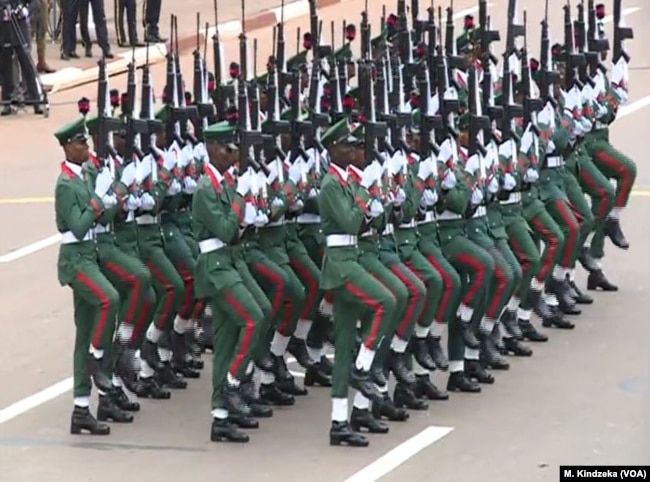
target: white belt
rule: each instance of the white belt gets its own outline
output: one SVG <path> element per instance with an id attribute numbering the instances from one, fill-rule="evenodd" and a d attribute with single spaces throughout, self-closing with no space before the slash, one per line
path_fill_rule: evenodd
<path id="1" fill-rule="evenodd" d="M 477 218 L 485 216 L 487 213 L 486 207 L 484 206 L 479 206 L 476 210 L 472 216 L 472 218 Z"/>
<path id="2" fill-rule="evenodd" d="M 112 229 L 110 225 L 103 226 L 105 225 L 97 225 L 95 228 L 95 234 L 102 234 L 109 233 L 113 230 Z"/>
<path id="3" fill-rule="evenodd" d="M 370 237 L 374 235 L 375 234 L 374 230 L 371 229 L 359 235 L 361 236 L 358 237 L 365 238 Z"/>
<path id="4" fill-rule="evenodd" d="M 382 231 L 382 236 L 386 236 L 394 234 L 394 226 L 392 223 L 388 223 L 385 228 L 383 232 Z"/>
<path id="5" fill-rule="evenodd" d="M 284 216 L 281 216 L 278 220 L 270 222 L 265 226 L 268 227 L 274 227 L 281 226 L 286 224 L 286 220 Z"/>
<path id="6" fill-rule="evenodd" d="M 72 244 L 79 243 L 87 241 L 90 241 L 94 239 L 94 232 L 91 230 L 89 230 L 82 239 L 76 238 L 72 231 L 66 231 L 61 234 L 61 244 Z"/>
<path id="7" fill-rule="evenodd" d="M 608 127 L 608 125 L 600 121 L 596 121 L 595 126 L 596 129 L 604 129 Z"/>
<path id="8" fill-rule="evenodd" d="M 126 223 L 133 222 L 135 218 L 135 216 L 134 211 L 128 211 L 125 221 Z"/>
<path id="9" fill-rule="evenodd" d="M 320 216 L 316 214 L 306 213 L 298 216 L 296 220 L 298 224 L 317 224 L 321 222 L 321 220 Z"/>
<path id="10" fill-rule="evenodd" d="M 463 216 L 461 215 L 448 210 L 446 210 L 437 216 L 438 221 L 454 220 L 458 220 L 463 218 Z"/>
<path id="11" fill-rule="evenodd" d="M 513 192 L 515 193 L 510 193 L 509 197 L 507 199 L 503 200 L 500 201 L 500 204 L 505 205 L 515 204 L 521 202 L 521 193 L 519 192 Z"/>
<path id="12" fill-rule="evenodd" d="M 198 242 L 199 246 L 200 253 L 204 254 L 218 250 L 226 246 L 226 243 L 217 238 L 210 238 Z"/>
<path id="13" fill-rule="evenodd" d="M 564 160 L 562 156 L 551 156 L 546 158 L 546 163 L 547 167 L 551 168 L 555 168 L 563 166 L 565 164 Z"/>
<path id="14" fill-rule="evenodd" d="M 135 218 L 136 224 L 141 225 L 148 225 L 157 224 L 159 219 L 155 216 L 146 214 L 142 215 Z"/>
<path id="15" fill-rule="evenodd" d="M 416 226 L 416 224 L 415 219 L 411 219 L 409 222 L 400 224 L 399 227 L 400 229 L 404 229 L 415 228 Z"/>
<path id="16" fill-rule="evenodd" d="M 331 235 L 326 235 L 326 247 L 336 247 L 357 246 L 357 236 L 350 235 L 344 234 L 335 234 Z"/>
<path id="17" fill-rule="evenodd" d="M 424 219 L 419 221 L 418 222 L 419 225 L 430 224 L 428 223 L 435 222 L 437 219 L 435 213 L 432 211 L 427 211 L 425 214 Z"/>

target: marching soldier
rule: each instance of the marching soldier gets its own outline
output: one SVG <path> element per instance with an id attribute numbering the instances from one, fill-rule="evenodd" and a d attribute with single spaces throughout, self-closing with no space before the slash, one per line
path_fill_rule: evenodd
<path id="1" fill-rule="evenodd" d="M 56 225 L 63 238 L 58 259 L 58 279 L 62 286 L 69 286 L 73 292 L 76 333 L 73 360 L 73 385 L 74 409 L 72 414 L 70 430 L 73 435 L 86 431 L 95 435 L 110 435 L 110 427 L 96 420 L 90 412 L 89 407 L 92 384 L 104 395 L 112 391 L 111 379 L 106 375 L 108 354 L 112 341 L 115 317 L 119 309 L 120 298 L 118 292 L 102 272 L 97 256 L 94 225 L 102 219 L 106 211 L 117 205 L 117 198 L 109 192 L 111 182 L 106 175 L 98 176 L 93 183 L 85 174 L 82 167 L 89 157 L 86 126 L 83 118 L 61 128 L 54 134 L 63 149 L 65 156 L 56 185 L 55 198 Z"/>

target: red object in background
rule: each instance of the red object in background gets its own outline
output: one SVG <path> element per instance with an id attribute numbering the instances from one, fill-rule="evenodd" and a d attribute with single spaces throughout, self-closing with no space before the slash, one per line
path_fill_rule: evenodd
<path id="1" fill-rule="evenodd" d="M 85 97 L 80 98 L 77 103 L 78 109 L 78 111 L 83 115 L 87 115 L 90 110 L 90 100 Z"/>
<path id="2" fill-rule="evenodd" d="M 344 110 L 351 110 L 353 109 L 355 104 L 355 100 L 351 95 L 347 94 L 346 94 L 342 100 L 342 106 Z"/>
<path id="3" fill-rule="evenodd" d="M 353 24 L 348 24 L 345 29 L 345 36 L 348 41 L 353 41 L 356 37 L 356 26 Z"/>
<path id="4" fill-rule="evenodd" d="M 303 35 L 303 48 L 306 50 L 311 50 L 313 44 L 312 37 L 310 32 L 308 32 Z"/>
<path id="5" fill-rule="evenodd" d="M 535 72 L 539 70 L 539 67 L 540 65 L 538 60 L 534 58 L 531 58 L 529 62 L 529 67 L 532 72 Z"/>
<path id="6" fill-rule="evenodd" d="M 469 30 L 474 28 L 474 17 L 471 15 L 466 15 L 464 18 L 464 28 L 465 30 Z"/>

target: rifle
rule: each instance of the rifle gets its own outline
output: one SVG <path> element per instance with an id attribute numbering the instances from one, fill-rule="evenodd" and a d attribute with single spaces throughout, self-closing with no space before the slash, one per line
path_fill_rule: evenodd
<path id="1" fill-rule="evenodd" d="M 141 142 L 141 136 L 149 134 L 149 124 L 147 120 L 141 120 L 139 114 L 136 104 L 137 87 L 135 59 L 134 58 L 128 66 L 127 81 L 127 104 L 125 110 L 128 116 L 125 143 L 125 162 L 128 163 L 134 160 L 134 155 L 138 158 L 144 157 L 144 154 L 140 148 Z"/>
<path id="2" fill-rule="evenodd" d="M 436 140 L 440 145 L 450 135 L 455 138 L 459 137 L 456 129 L 454 119 L 460 108 L 460 104 L 456 90 L 450 86 L 449 75 L 449 69 L 447 63 L 447 57 L 443 51 L 441 43 L 441 33 L 442 29 L 440 24 L 438 31 L 438 43 L 436 46 L 436 85 L 440 106 L 440 111 L 442 115 L 446 130 L 440 130 L 436 132 Z M 439 22 L 441 22 L 442 13 L 439 7 Z M 454 46 L 456 41 L 452 41 Z"/>
<path id="3" fill-rule="evenodd" d="M 506 41 L 506 53 L 509 58 L 513 53 L 517 53 L 516 43 L 516 39 L 525 35 L 525 26 L 521 24 L 516 24 L 515 22 L 518 15 L 518 0 L 508 0 L 508 23 Z"/>
<path id="4" fill-rule="evenodd" d="M 500 34 L 498 30 L 491 30 L 489 24 L 489 18 L 487 14 L 487 0 L 479 0 L 479 29 L 477 33 L 481 44 L 483 69 L 486 73 L 490 67 L 490 62 L 497 65 L 498 59 L 490 52 L 490 46 L 492 42 L 500 41 Z M 508 21 L 508 33 L 512 34 L 511 30 L 516 30 L 515 26 L 511 27 L 512 17 L 509 16 Z M 512 39 L 512 46 L 514 46 L 514 39 Z M 507 42 L 511 41 L 510 36 Z"/>
<path id="5" fill-rule="evenodd" d="M 599 62 L 599 52 L 588 51 L 585 15 L 584 0 L 580 0 L 577 6 L 578 15 L 574 23 L 574 40 L 577 45 L 577 51 L 585 56 L 585 63 L 579 66 L 578 73 L 581 82 L 587 82 L 591 87 L 595 87 L 595 82 L 589 74 L 588 65 L 592 70 L 596 68 Z"/>
<path id="6" fill-rule="evenodd" d="M 478 155 L 479 165 L 479 174 L 478 178 L 479 184 L 483 189 L 485 188 L 486 172 L 485 166 L 483 158 L 488 153 L 484 143 L 483 133 L 490 130 L 490 121 L 487 116 L 483 116 L 481 103 L 479 93 L 477 73 L 476 69 L 472 65 L 468 72 L 468 82 L 469 96 L 468 101 L 470 114 L 469 129 L 468 159 Z"/>
<path id="7" fill-rule="evenodd" d="M 218 14 L 218 0 L 213 0 L 213 6 L 215 18 L 215 32 L 212 38 L 214 66 L 215 89 L 212 93 L 212 97 L 216 108 L 216 112 L 217 120 L 221 121 L 227 119 L 228 101 L 235 98 L 235 94 L 234 86 L 226 83 L 224 77 L 224 72 L 225 68 L 224 59 L 223 46 L 220 40 Z"/>
<path id="8" fill-rule="evenodd" d="M 206 63 L 200 49 L 200 36 L 199 32 L 200 24 L 200 14 L 197 12 L 197 29 L 196 48 L 193 54 L 193 64 L 194 68 L 193 85 L 193 96 L 197 111 L 197 118 L 193 120 L 195 135 L 198 139 L 203 139 L 203 130 L 208 127 L 210 120 L 214 120 L 215 114 L 215 106 L 209 97 L 208 90 L 208 75 Z M 204 52 L 207 50 L 207 34 L 205 37 Z M 207 32 L 209 24 L 205 24 L 205 31 Z"/>
<path id="9" fill-rule="evenodd" d="M 515 118 L 523 116 L 523 110 L 522 106 L 514 102 L 512 73 L 510 70 L 509 56 L 504 58 L 504 64 L 502 90 L 503 117 L 501 122 L 502 142 L 508 141 L 512 139 L 519 143 L 519 136 L 517 135 L 513 126 Z"/>
<path id="10" fill-rule="evenodd" d="M 545 16 L 541 23 L 541 40 L 540 63 L 538 75 L 538 85 L 540 90 L 540 94 L 544 102 L 550 102 L 554 108 L 558 106 L 554 96 L 553 89 L 553 85 L 560 83 L 560 74 L 552 68 L 551 55 L 551 46 L 549 33 L 548 16 L 548 4 L 549 0 L 545 0 Z"/>
<path id="11" fill-rule="evenodd" d="M 569 91 L 575 84 L 581 91 L 582 87 L 582 82 L 576 78 L 576 70 L 582 66 L 585 65 L 586 61 L 584 54 L 576 52 L 574 40 L 574 33 L 571 15 L 570 0 L 563 6 L 564 11 L 565 21 L 564 35 L 565 39 L 564 45 L 566 50 L 564 54 L 565 68 L 565 90 Z"/>
<path id="12" fill-rule="evenodd" d="M 359 64 L 359 84 L 361 91 L 362 98 L 371 100 L 368 102 L 364 102 L 363 108 L 365 120 L 364 127 L 364 138 L 365 160 L 369 164 L 375 160 L 382 162 L 383 158 L 377 148 L 377 139 L 387 136 L 388 130 L 385 122 L 378 122 L 376 119 L 374 87 L 372 71 L 374 67 L 371 63 L 366 61 Z"/>
<path id="13" fill-rule="evenodd" d="M 422 160 L 426 158 L 433 152 L 436 156 L 440 150 L 439 145 L 435 142 L 435 138 L 432 134 L 439 130 L 443 130 L 444 124 L 442 117 L 433 108 L 430 101 L 432 97 L 431 81 L 429 71 L 426 65 L 423 65 L 419 81 L 419 90 L 420 94 L 419 99 L 420 121 L 419 129 L 420 133 L 420 154 Z"/>
<path id="14" fill-rule="evenodd" d="M 601 63 L 599 57 L 609 50 L 609 40 L 606 38 L 597 38 L 596 35 L 597 31 L 596 16 L 596 11 L 594 5 L 594 0 L 588 0 L 588 12 L 587 16 L 588 20 L 587 39 L 587 47 L 589 51 L 597 53 L 595 61 L 592 59 L 590 63 L 591 75 L 595 75 L 597 70 L 604 72 L 606 71 L 606 67 Z"/>
<path id="15" fill-rule="evenodd" d="M 521 52 L 522 89 L 523 99 L 523 112 L 524 128 L 531 125 L 535 135 L 538 136 L 540 132 L 537 126 L 535 114 L 543 108 L 543 101 L 538 97 L 533 97 L 532 92 L 530 64 L 529 66 L 527 43 L 527 36 L 525 33 L 524 38 L 524 45 Z M 524 10 L 524 26 L 527 31 L 527 14 Z"/>
<path id="16" fill-rule="evenodd" d="M 121 120 L 111 115 L 111 106 L 109 98 L 109 91 L 108 78 L 105 61 L 103 58 L 98 61 L 99 74 L 98 83 L 98 116 L 97 145 L 95 146 L 96 154 L 102 166 L 107 166 L 113 179 L 115 178 L 115 167 L 114 160 L 117 153 L 113 146 L 113 132 L 122 129 L 123 125 Z"/>
<path id="17" fill-rule="evenodd" d="M 262 127 L 264 138 L 266 143 L 265 147 L 268 152 L 274 150 L 274 156 L 284 160 L 286 154 L 282 151 L 279 140 L 280 135 L 290 133 L 290 122 L 281 119 L 280 112 L 280 97 L 278 91 L 278 70 L 277 57 L 274 52 L 267 64 L 267 91 L 266 120 Z M 274 36 L 276 35 L 277 29 L 277 25 L 274 29 Z M 276 44 L 274 41 L 274 49 Z M 270 155 L 266 157 L 274 157 Z"/>
<path id="18" fill-rule="evenodd" d="M 450 5 L 446 10 L 445 42 L 445 51 L 449 66 L 450 69 L 458 68 L 462 66 L 463 62 L 463 58 L 459 56 L 458 57 L 456 40 L 454 34 L 453 4 L 453 0 L 451 0 Z M 441 9 L 439 6 L 439 20 L 441 17 Z"/>
<path id="19" fill-rule="evenodd" d="M 622 0 L 614 0 L 614 33 L 613 60 L 615 64 L 622 58 L 628 63 L 630 62 L 630 57 L 624 48 L 624 41 L 630 39 L 634 39 L 634 33 L 632 28 L 625 26 L 624 22 L 624 18 L 622 14 Z"/>
<path id="20" fill-rule="evenodd" d="M 332 56 L 333 50 L 332 46 L 325 45 L 321 45 L 322 23 L 318 20 L 316 0 L 310 0 L 309 4 L 310 8 L 310 22 L 312 35 L 315 35 L 314 44 L 312 47 L 313 54 L 309 88 L 309 95 L 310 117 L 307 135 L 308 147 L 313 147 L 319 153 L 325 150 L 320 141 L 320 129 L 329 127 L 329 116 L 321 111 L 321 99 L 323 91 L 321 59 L 327 58 Z"/>

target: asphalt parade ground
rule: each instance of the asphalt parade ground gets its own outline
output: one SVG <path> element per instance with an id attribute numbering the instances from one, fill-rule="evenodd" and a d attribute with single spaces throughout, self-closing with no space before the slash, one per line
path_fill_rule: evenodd
<path id="1" fill-rule="evenodd" d="M 546 344 L 531 344 L 535 355 L 528 359 L 510 359 L 511 370 L 495 373 L 496 383 L 479 394 L 452 394 L 448 402 L 431 402 L 427 412 L 412 412 L 408 423 L 390 423 L 390 434 L 371 436 L 369 449 L 332 448 L 328 444 L 330 404 L 328 389 L 314 388 L 291 408 L 276 408 L 274 418 L 263 419 L 246 446 L 210 443 L 210 368 L 204 369 L 201 380 L 190 380 L 188 390 L 173 392 L 171 401 L 143 401 L 133 425 L 112 425 L 110 437 L 96 438 L 69 435 L 73 325 L 71 291 L 58 286 L 56 275 L 57 242 L 52 202 L 53 188 L 62 154 L 51 132 L 76 116 L 76 99 L 96 96 L 94 84 L 54 94 L 49 119 L 23 114 L 0 120 L 0 169 L 0 315 L 0 482 L 116 481 L 176 481 L 180 477 L 195 481 L 370 482 L 374 481 L 509 482 L 558 481 L 558 465 L 619 464 L 650 464 L 650 296 L 650 260 L 646 252 L 650 231 L 650 166 L 647 161 L 650 135 L 650 5 L 646 0 L 625 0 L 624 13 L 637 38 L 626 45 L 631 56 L 630 99 L 611 130 L 611 142 L 638 163 L 637 187 L 621 221 L 631 247 L 626 253 L 608 244 L 605 268 L 610 279 L 621 287 L 619 293 L 595 293 L 595 303 L 585 308 L 574 331 L 546 330 L 552 339 Z M 321 10 L 326 33 L 331 20 L 359 23 L 363 0 L 351 0 Z M 528 12 L 530 53 L 537 57 L 544 1 L 524 0 L 519 5 Z M 550 0 L 551 37 L 557 42 L 563 33 L 561 0 Z M 490 7 L 492 22 L 505 34 L 507 0 L 492 0 Z M 285 23 L 288 53 L 295 52 L 295 29 L 300 26 L 304 32 L 309 22 L 306 17 Z M 270 53 L 271 30 L 256 30 L 261 65 Z M 456 0 L 457 27 L 466 13 L 476 13 L 476 1 Z M 165 65 L 152 68 L 156 94 L 163 92 Z M 372 0 L 370 22 L 378 29 L 381 2 Z M 237 60 L 237 43 L 226 41 L 226 61 Z M 181 59 L 186 78 L 192 74 L 190 53 Z M 111 86 L 125 90 L 125 76 L 111 77 Z M 436 373 L 435 382 L 444 387 L 446 374 Z M 579 283 L 585 287 L 585 274 L 580 272 Z M 209 18 L 210 1 L 202 14 Z M 176 14 L 193 16 L 195 12 L 185 11 Z M 606 27 L 611 38 L 611 19 Z"/>

